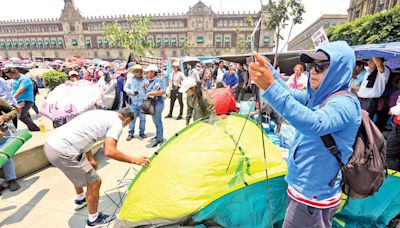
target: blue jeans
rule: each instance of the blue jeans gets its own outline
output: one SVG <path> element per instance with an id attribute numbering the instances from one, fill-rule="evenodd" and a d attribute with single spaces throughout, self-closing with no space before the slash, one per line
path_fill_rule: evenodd
<path id="1" fill-rule="evenodd" d="M 139 116 L 140 120 L 139 129 L 139 133 L 144 133 L 145 129 L 145 121 L 146 123 L 145 117 L 146 119 L 145 114 L 144 115 L 141 111 L 141 106 L 139 105 L 130 104 L 130 109 L 134 112 L 135 116 L 134 118 L 129 125 L 129 127 L 128 134 L 133 136 L 134 134 L 135 125 L 137 117 Z"/>
<path id="2" fill-rule="evenodd" d="M 153 123 L 155 124 L 156 130 L 156 137 L 157 141 L 162 141 L 163 139 L 163 127 L 162 118 L 162 114 L 164 107 L 164 102 L 157 102 L 155 107 L 155 111 L 153 116 L 152 114 Z"/>
<path id="3" fill-rule="evenodd" d="M 15 166 L 12 158 L 11 158 L 3 165 L 2 170 L 4 174 L 5 178 L 6 182 L 7 181 L 11 180 L 16 179 Z"/>

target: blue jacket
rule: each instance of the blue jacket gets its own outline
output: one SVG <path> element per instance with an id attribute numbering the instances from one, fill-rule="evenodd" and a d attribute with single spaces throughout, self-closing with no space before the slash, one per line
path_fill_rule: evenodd
<path id="1" fill-rule="evenodd" d="M 329 182 L 334 178 L 339 168 L 338 163 L 335 158 L 324 145 L 320 137 L 330 133 L 336 141 L 337 147 L 341 153 L 343 164 L 347 162 L 353 151 L 352 147 L 361 121 L 361 110 L 359 102 L 356 98 L 350 95 L 344 95 L 333 97 L 323 108 L 319 107 L 330 95 L 338 91 L 347 90 L 356 61 L 354 51 L 343 41 L 330 43 L 319 49 L 327 54 L 330 59 L 330 65 L 325 76 L 317 90 L 313 91 L 310 86 L 310 80 L 308 80 L 307 90 L 301 91 L 289 89 L 287 85 L 278 76 L 271 66 L 270 67 L 274 74 L 275 82 L 263 93 L 263 98 L 293 126 L 298 130 L 289 151 L 288 164 L 288 173 L 284 179 L 289 185 L 309 199 L 315 197 L 319 200 L 327 199 L 341 192 L 340 182 L 342 177 L 340 172 L 333 187 L 329 186 Z"/>
<path id="2" fill-rule="evenodd" d="M 229 71 L 228 71 L 224 73 L 222 81 L 225 86 L 227 86 L 234 87 L 238 85 L 238 77 L 236 73 L 234 73 L 234 76 L 231 75 Z"/>
<path id="3" fill-rule="evenodd" d="M 131 99 L 131 104 L 137 106 L 141 106 L 143 102 L 143 101 L 147 99 L 146 92 L 149 82 L 144 77 L 141 79 L 139 80 L 135 78 L 137 77 L 132 77 L 128 79 L 124 87 L 124 91 L 128 94 Z M 133 94 L 136 90 L 138 93 L 138 95 L 134 96 Z"/>

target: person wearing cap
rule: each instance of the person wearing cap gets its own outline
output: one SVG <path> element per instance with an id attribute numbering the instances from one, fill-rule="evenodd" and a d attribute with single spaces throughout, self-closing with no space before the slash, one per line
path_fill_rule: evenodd
<path id="1" fill-rule="evenodd" d="M 183 106 L 183 101 L 182 94 L 179 90 L 185 77 L 180 71 L 179 64 L 176 60 L 172 65 L 173 67 L 173 71 L 170 76 L 169 85 L 169 95 L 171 99 L 170 101 L 170 105 L 169 114 L 164 118 L 172 118 L 173 116 L 173 111 L 176 99 L 178 99 L 180 110 L 178 117 L 175 119 L 179 120 L 182 119 L 184 104 Z"/>
<path id="2" fill-rule="evenodd" d="M 308 65 L 309 70 L 308 75 L 307 89 L 302 91 L 290 89 L 286 83 L 282 80 L 269 62 L 259 54 L 254 54 L 255 63 L 250 64 L 250 73 L 258 87 L 265 91 L 262 96 L 272 107 L 296 129 L 297 133 L 290 148 L 287 161 L 288 172 L 284 179 L 288 184 L 287 192 L 288 198 L 286 213 L 283 227 L 331 227 L 333 216 L 338 208 L 341 201 L 341 180 L 340 165 L 322 141 L 321 136 L 331 134 L 335 140 L 337 148 L 340 152 L 342 162 L 346 164 L 353 151 L 353 146 L 361 121 L 361 108 L 358 99 L 350 94 L 337 95 L 329 99 L 326 104 L 322 105 L 327 98 L 338 91 L 347 91 L 348 87 L 356 61 L 354 51 L 345 41 L 336 41 L 325 45 L 313 53 L 300 55 L 300 60 Z"/>
<path id="3" fill-rule="evenodd" d="M 199 63 L 197 63 L 194 68 L 189 71 L 189 77 L 193 78 L 196 82 L 200 82 L 200 78 L 201 64 Z"/>
<path id="4" fill-rule="evenodd" d="M 365 67 L 364 69 L 365 64 L 363 61 L 357 60 L 356 63 L 356 65 L 353 71 L 352 77 L 349 84 L 349 88 L 351 92 L 357 96 L 360 86 L 366 73 Z"/>
<path id="5" fill-rule="evenodd" d="M 221 59 L 218 64 L 217 75 L 215 80 L 217 85 L 217 87 L 221 87 L 222 83 L 223 77 L 226 71 L 224 65 L 224 63 Z"/>
<path id="6" fill-rule="evenodd" d="M 147 89 L 147 98 L 152 100 L 155 108 L 154 113 L 152 116 L 152 119 L 156 129 L 156 136 L 151 140 L 156 142 L 151 147 L 155 147 L 163 143 L 163 131 L 162 114 L 164 107 L 164 100 L 163 96 L 165 89 L 164 83 L 157 74 L 159 70 L 157 66 L 153 65 L 149 65 L 145 70 L 147 73 L 147 79 L 149 82 Z"/>
<path id="7" fill-rule="evenodd" d="M 193 116 L 193 121 L 196 121 L 202 118 L 207 117 L 215 116 L 214 105 L 210 96 L 207 92 L 201 89 L 201 84 L 190 77 L 186 77 L 183 81 L 179 92 L 187 94 L 187 106 L 186 125 L 189 125 L 191 119 Z"/>
<path id="8" fill-rule="evenodd" d="M 130 141 L 133 137 L 134 139 L 134 135 L 135 123 L 138 116 L 140 120 L 139 129 L 139 136 L 142 138 L 146 138 L 145 131 L 146 116 L 142 113 L 141 108 L 143 101 L 147 99 L 146 92 L 149 84 L 148 80 L 143 77 L 143 67 L 139 64 L 135 64 L 130 70 L 134 75 L 134 77 L 128 79 L 124 87 L 124 90 L 130 98 L 130 106 L 131 110 L 135 113 L 135 117 L 129 126 L 127 141 Z"/>
<path id="9" fill-rule="evenodd" d="M 143 166 L 147 165 L 150 162 L 148 158 L 144 156 L 136 157 L 126 154 L 117 149 L 117 144 L 123 129 L 126 126 L 134 119 L 134 113 L 127 107 L 117 112 L 102 110 L 94 110 L 88 111 L 76 117 L 72 120 L 54 131 L 45 141 L 44 150 L 46 156 L 49 162 L 62 171 L 74 186 L 76 194 L 75 205 L 75 211 L 88 205 L 88 218 L 86 221 L 87 227 L 100 227 L 100 225 L 106 225 L 110 222 L 115 219 L 115 215 L 107 215 L 98 211 L 99 195 L 101 183 L 101 179 L 96 171 L 97 167 L 97 163 L 89 149 L 97 142 L 104 139 L 104 156 L 123 162 Z M 83 189 L 86 186 L 87 188 L 86 195 Z"/>
<path id="10" fill-rule="evenodd" d="M 19 107 L 21 107 L 21 110 L 19 114 L 19 119 L 24 123 L 25 123 L 30 131 L 40 131 L 39 127 L 34 123 L 29 113 L 29 111 L 32 106 L 34 102 L 34 89 L 33 84 L 31 80 L 28 76 L 22 75 L 19 70 L 14 67 L 7 67 L 4 71 L 9 78 L 14 79 L 12 86 L 12 92 L 14 97 L 18 103 Z"/>
<path id="11" fill-rule="evenodd" d="M 369 116 L 372 120 L 377 111 L 378 101 L 379 97 L 381 97 L 385 90 L 385 87 L 389 79 L 390 71 L 388 67 L 383 64 L 383 59 L 376 57 L 377 58 L 372 58 L 368 60 L 367 65 L 367 71 L 361 83 L 359 90 L 357 94 L 359 98 L 361 105 L 362 109 L 366 110 L 369 114 Z"/>
<path id="12" fill-rule="evenodd" d="M 80 77 L 79 79 L 79 73 L 76 71 L 70 71 L 69 74 L 69 78 L 71 82 L 74 82 L 79 81 Z"/>

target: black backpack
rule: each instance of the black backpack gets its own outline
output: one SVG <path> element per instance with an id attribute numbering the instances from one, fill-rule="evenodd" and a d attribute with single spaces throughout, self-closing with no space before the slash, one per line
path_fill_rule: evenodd
<path id="1" fill-rule="evenodd" d="M 362 110 L 362 122 L 359 128 L 353 147 L 353 152 L 347 164 L 343 164 L 339 155 L 341 153 L 337 149 L 335 141 L 331 134 L 320 136 L 324 144 L 334 156 L 337 160 L 340 166 L 342 173 L 342 191 L 348 196 L 354 198 L 365 198 L 372 195 L 379 190 L 386 176 L 385 157 L 386 159 L 386 142 L 384 137 L 380 131 L 371 120 L 368 113 L 364 110 Z M 344 94 L 354 95 L 348 91 L 339 91 L 328 97 L 321 106 L 322 107 L 333 97 Z M 337 174 L 330 183 L 331 187 L 336 182 Z"/>

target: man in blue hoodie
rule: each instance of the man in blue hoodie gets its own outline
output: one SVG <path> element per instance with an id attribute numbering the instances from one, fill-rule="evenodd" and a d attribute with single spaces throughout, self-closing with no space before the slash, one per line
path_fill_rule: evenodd
<path id="1" fill-rule="evenodd" d="M 342 177 L 337 160 L 324 145 L 320 137 L 329 134 L 335 139 L 343 164 L 347 162 L 353 151 L 352 147 L 361 121 L 361 109 L 358 99 L 351 95 L 339 95 L 332 98 L 322 108 L 321 105 L 329 96 L 338 91 L 347 90 L 356 61 L 354 51 L 343 41 L 330 43 L 319 49 L 314 53 L 301 55 L 301 61 L 309 64 L 309 77 L 307 90 L 299 91 L 290 89 L 279 77 L 273 68 L 263 56 L 254 53 L 255 63 L 250 64 L 250 73 L 258 87 L 265 91 L 262 97 L 298 131 L 289 151 L 288 164 L 288 173 L 285 178 L 288 185 L 288 201 L 285 219 L 283 227 L 331 227 L 331 221 L 340 203 L 342 193 L 340 184 Z M 334 180 L 333 185 L 329 184 Z"/>

